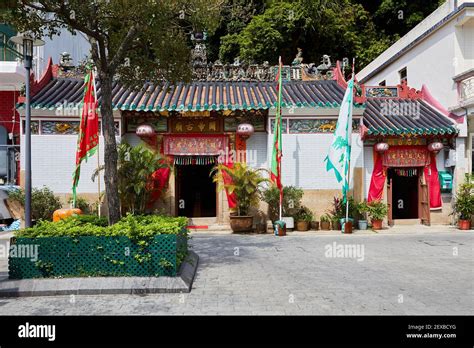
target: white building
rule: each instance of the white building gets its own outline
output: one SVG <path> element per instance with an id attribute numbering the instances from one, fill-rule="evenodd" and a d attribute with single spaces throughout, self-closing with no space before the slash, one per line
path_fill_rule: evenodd
<path id="1" fill-rule="evenodd" d="M 16 30 L 8 25 L 0 23 L 0 182 L 18 183 L 19 179 L 18 170 L 18 161 L 20 120 L 15 108 L 26 78 L 26 72 L 21 59 L 22 55 L 22 48 L 13 44 L 9 39 L 17 34 Z M 34 74 L 35 80 L 39 80 L 48 69 L 48 62 L 50 58 L 53 64 L 60 64 L 60 55 L 66 52 L 70 55 L 72 65 L 76 65 L 87 57 L 91 46 L 81 34 L 73 35 L 68 30 L 62 30 L 60 35 L 56 35 L 51 38 L 43 38 L 45 42 L 44 46 L 34 48 L 32 73 Z"/>
<path id="2" fill-rule="evenodd" d="M 447 165 L 456 164 L 454 182 L 460 182 L 466 171 L 473 172 L 474 153 L 473 148 L 474 126 L 474 2 L 466 0 L 448 0 L 435 11 L 358 73 L 357 78 L 360 83 L 370 86 L 375 86 L 379 85 L 392 86 L 398 85 L 402 80 L 408 80 L 408 85 L 421 90 L 424 84 L 425 97 L 431 100 L 429 94 L 442 105 L 433 102 L 435 106 L 457 122 L 459 130 L 459 135 L 456 141 L 456 159 Z"/>

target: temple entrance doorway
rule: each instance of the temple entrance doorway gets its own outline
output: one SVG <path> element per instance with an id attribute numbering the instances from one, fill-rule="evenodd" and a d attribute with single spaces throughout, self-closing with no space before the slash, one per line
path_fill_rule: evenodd
<path id="1" fill-rule="evenodd" d="M 217 199 L 216 185 L 212 180 L 210 173 L 215 164 L 192 164 L 175 165 L 176 173 L 176 209 L 178 216 L 195 217 L 216 217 Z"/>
<path id="2" fill-rule="evenodd" d="M 391 219 L 416 219 L 420 218 L 419 213 L 419 177 L 421 173 L 419 168 L 413 167 L 415 168 L 388 168 L 388 197 L 391 198 L 388 203 L 389 203 L 391 212 Z"/>

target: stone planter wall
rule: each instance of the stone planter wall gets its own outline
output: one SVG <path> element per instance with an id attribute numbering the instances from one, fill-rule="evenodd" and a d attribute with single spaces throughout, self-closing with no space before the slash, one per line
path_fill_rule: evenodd
<path id="1" fill-rule="evenodd" d="M 146 244 L 142 245 L 125 236 L 109 237 L 86 236 L 74 237 L 11 238 L 9 261 L 9 279 L 18 279 L 53 277 L 108 276 L 176 276 L 179 265 L 179 260 L 184 258 L 183 254 L 187 253 L 187 242 L 186 233 L 178 235 L 170 234 L 157 235 Z"/>

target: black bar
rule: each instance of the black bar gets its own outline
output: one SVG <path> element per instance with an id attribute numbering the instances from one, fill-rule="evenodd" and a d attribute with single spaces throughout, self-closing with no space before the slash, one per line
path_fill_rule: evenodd
<path id="1" fill-rule="evenodd" d="M 12 316 L 0 318 L 0 344 L 2 348 L 17 345 L 28 346 L 68 344 L 85 345 L 109 345 L 126 344 L 134 347 L 148 343 L 158 346 L 175 345 L 184 345 L 188 346 L 218 344 L 244 344 L 269 345 L 282 344 L 287 346 L 320 344 L 353 346 L 360 345 L 421 346 L 472 347 L 474 340 L 472 316 L 354 316 L 347 317 L 337 316 L 300 316 L 296 317 L 264 316 L 241 316 L 237 317 L 223 316 L 196 316 L 192 317 L 164 316 L 157 317 L 137 316 L 109 317 L 105 316 L 41 317 Z M 19 327 L 27 323 L 37 325 L 55 325 L 55 334 L 54 341 L 49 341 L 47 337 L 39 338 L 19 338 Z M 407 334 L 456 334 L 453 338 L 441 337 L 407 338 Z"/>

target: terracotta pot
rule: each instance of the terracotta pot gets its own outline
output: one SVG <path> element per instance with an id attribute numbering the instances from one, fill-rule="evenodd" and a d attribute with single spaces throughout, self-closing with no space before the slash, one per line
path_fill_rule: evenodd
<path id="1" fill-rule="evenodd" d="M 347 222 L 345 218 L 340 220 L 342 232 L 348 234 L 352 233 L 353 229 L 353 220 L 351 217 Z"/>
<path id="2" fill-rule="evenodd" d="M 339 230 L 340 232 L 341 228 L 341 225 L 339 221 L 332 221 L 331 224 L 332 230 Z"/>
<path id="3" fill-rule="evenodd" d="M 461 230 L 470 230 L 471 228 L 471 221 L 469 220 L 459 220 L 458 223 L 458 228 Z"/>
<path id="4" fill-rule="evenodd" d="M 309 222 L 305 221 L 297 221 L 296 224 L 296 230 L 299 231 L 308 231 L 309 229 Z"/>
<path id="5" fill-rule="evenodd" d="M 274 234 L 280 236 L 286 236 L 287 226 L 286 228 L 286 223 L 282 226 L 277 223 L 279 222 L 276 222 L 274 226 Z M 278 233 L 277 231 L 278 228 Z"/>
<path id="6" fill-rule="evenodd" d="M 253 216 L 234 216 L 230 215 L 230 225 L 233 232 L 248 232 L 254 230 L 252 229 L 253 223 Z"/>
<path id="7" fill-rule="evenodd" d="M 320 222 L 321 230 L 330 230 L 330 222 L 328 221 L 322 221 Z"/>
<path id="8" fill-rule="evenodd" d="M 372 229 L 375 230 L 381 230 L 382 228 L 382 224 L 383 220 L 372 220 Z"/>
<path id="9" fill-rule="evenodd" d="M 313 230 L 319 230 L 319 221 L 312 221 L 310 225 L 312 231 Z"/>

